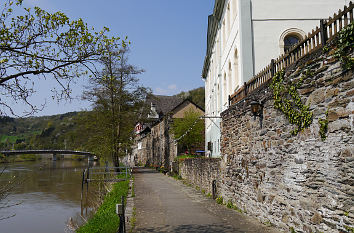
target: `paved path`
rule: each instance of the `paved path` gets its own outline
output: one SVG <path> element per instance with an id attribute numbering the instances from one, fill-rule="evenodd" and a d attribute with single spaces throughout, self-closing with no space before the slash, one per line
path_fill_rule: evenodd
<path id="1" fill-rule="evenodd" d="M 254 219 L 245 216 L 235 211 L 220 205 L 216 204 L 214 200 L 206 197 L 192 188 L 185 185 L 181 182 L 150 169 L 138 168 L 135 174 L 135 192 L 136 196 L 134 201 L 136 209 L 136 232 L 178 232 L 208 233 L 227 232 L 238 233 L 242 232 L 267 233 L 278 232 L 273 229 L 264 226 Z"/>

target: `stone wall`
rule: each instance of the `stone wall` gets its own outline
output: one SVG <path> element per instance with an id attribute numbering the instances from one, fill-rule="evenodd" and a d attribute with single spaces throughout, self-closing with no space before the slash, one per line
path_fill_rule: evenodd
<path id="1" fill-rule="evenodd" d="M 166 117 L 161 121 L 159 122 L 151 128 L 151 132 L 146 134 L 138 135 L 135 140 L 132 156 L 130 156 L 134 158 L 134 164 L 142 166 L 152 166 L 159 167 L 163 166 L 169 171 L 172 163 L 177 155 L 177 148 L 175 143 L 173 139 L 174 136 L 170 129 L 171 125 L 170 118 Z M 141 144 L 141 148 L 138 148 L 139 143 Z"/>
<path id="2" fill-rule="evenodd" d="M 193 158 L 189 159 L 185 159 L 179 163 L 179 173 L 182 178 L 188 180 L 192 185 L 197 186 L 206 193 L 212 194 L 212 184 L 213 180 L 218 180 L 220 176 L 220 159 L 216 158 Z M 218 192 L 218 187 L 217 190 Z"/>
<path id="3" fill-rule="evenodd" d="M 283 113 L 274 108 L 272 91 L 269 86 L 265 86 L 255 93 L 250 95 L 243 101 L 231 107 L 222 114 L 222 137 L 221 141 L 222 157 L 220 164 L 220 176 L 219 180 L 220 194 L 226 201 L 230 200 L 248 214 L 259 218 L 263 222 L 267 222 L 275 225 L 286 231 L 293 229 L 297 232 L 348 232 L 349 227 L 354 227 L 354 112 L 354 80 L 352 71 L 343 72 L 340 62 L 332 57 L 333 51 L 324 54 L 320 51 L 302 60 L 286 70 L 286 79 L 296 83 L 305 71 L 309 69 L 314 73 L 313 77 L 305 79 L 298 90 L 304 103 L 309 105 L 313 115 L 313 121 L 311 125 L 295 137 L 290 132 L 296 127 L 290 123 Z M 250 104 L 251 100 L 263 100 L 264 104 L 263 117 L 263 127 L 260 128 L 259 117 L 255 120 L 250 110 Z M 318 119 L 326 119 L 326 112 L 328 112 L 328 127 L 327 138 L 322 142 L 319 132 L 320 128 Z"/>

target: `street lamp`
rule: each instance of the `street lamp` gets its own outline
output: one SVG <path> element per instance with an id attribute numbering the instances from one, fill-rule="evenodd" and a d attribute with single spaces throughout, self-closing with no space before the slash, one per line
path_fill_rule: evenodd
<path id="1" fill-rule="evenodd" d="M 256 119 L 257 115 L 258 116 L 260 120 L 260 127 L 262 128 L 263 112 L 263 105 L 259 102 L 254 100 L 250 103 L 251 107 L 251 112 L 253 113 L 254 119 L 255 121 Z"/>

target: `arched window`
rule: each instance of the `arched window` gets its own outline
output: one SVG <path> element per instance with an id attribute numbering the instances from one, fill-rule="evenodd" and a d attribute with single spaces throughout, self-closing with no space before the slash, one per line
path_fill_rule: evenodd
<path id="1" fill-rule="evenodd" d="M 290 28 L 292 29 L 288 29 L 281 34 L 279 41 L 279 45 L 281 54 L 288 52 L 291 47 L 300 41 L 305 37 L 305 32 L 299 29 L 295 28 Z"/>
<path id="2" fill-rule="evenodd" d="M 239 80 L 238 67 L 238 53 L 237 49 L 235 49 L 234 56 L 233 70 L 234 76 L 234 88 L 236 88 L 232 91 L 235 91 L 239 84 Z"/>
<path id="3" fill-rule="evenodd" d="M 284 41 L 284 52 L 286 53 L 290 50 L 292 46 L 296 44 L 301 40 L 298 35 L 292 34 L 285 36 Z"/>

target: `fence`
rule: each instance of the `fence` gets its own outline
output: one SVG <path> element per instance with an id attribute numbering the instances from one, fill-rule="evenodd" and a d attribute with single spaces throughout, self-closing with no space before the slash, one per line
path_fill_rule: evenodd
<path id="1" fill-rule="evenodd" d="M 334 14 L 333 18 L 329 17 L 329 20 L 320 20 L 320 28 L 318 26 L 301 41 L 292 47 L 286 54 L 282 55 L 276 59 L 272 59 L 270 64 L 267 66 L 251 79 L 247 82 L 233 94 L 229 96 L 229 106 L 234 104 L 242 100 L 250 93 L 251 93 L 267 83 L 271 80 L 275 73 L 289 66 L 303 57 L 321 48 L 329 41 L 333 40 L 341 29 L 353 22 L 353 3 L 349 2 L 349 7 L 345 6 L 343 11 L 339 10 L 338 14 Z"/>
<path id="2" fill-rule="evenodd" d="M 88 191 L 89 187 L 88 187 L 90 182 L 95 182 L 99 181 L 104 182 L 117 182 L 126 180 L 130 178 L 131 176 L 132 169 L 129 167 L 108 167 L 108 165 L 104 166 L 106 167 L 87 167 L 89 168 L 83 170 L 82 174 L 81 193 L 81 201 L 82 203 L 84 192 L 84 184 L 86 184 L 86 198 Z"/>
<path id="3" fill-rule="evenodd" d="M 107 167 L 90 167 L 86 169 L 83 170 L 82 180 L 83 182 L 81 183 L 86 183 L 94 181 L 114 182 L 118 182 L 129 178 L 131 174 L 131 168 L 129 167 L 111 167 L 105 166 Z M 124 175 L 124 177 L 123 177 L 119 175 Z"/>

